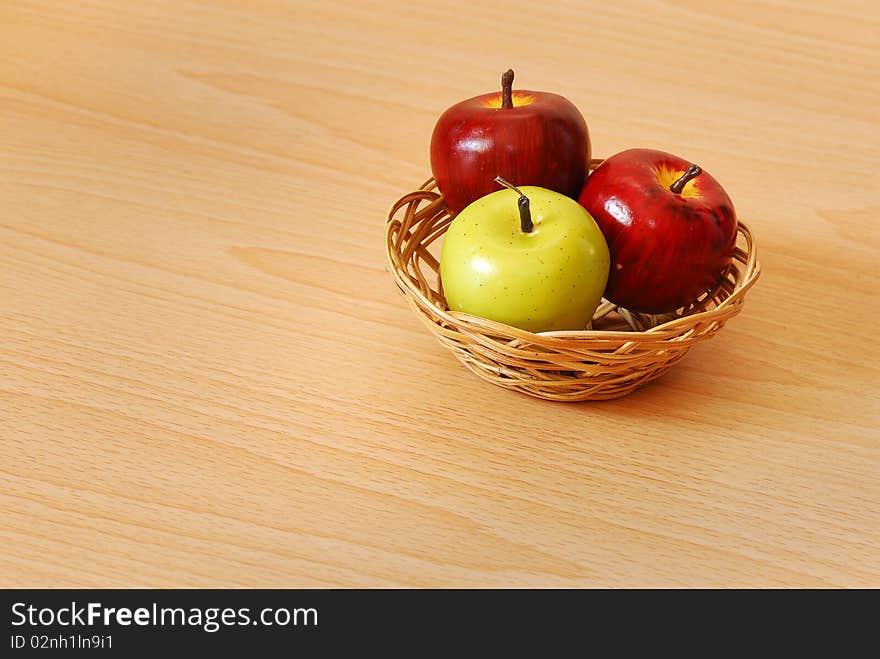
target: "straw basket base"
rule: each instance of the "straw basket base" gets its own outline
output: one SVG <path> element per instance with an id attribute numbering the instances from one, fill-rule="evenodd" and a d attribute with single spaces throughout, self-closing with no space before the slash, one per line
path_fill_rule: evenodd
<path id="1" fill-rule="evenodd" d="M 471 371 L 493 384 L 539 398 L 560 401 L 606 400 L 620 397 L 663 375 L 695 344 L 713 337 L 743 306 L 745 293 L 761 275 L 754 242 L 746 224 L 739 222 L 737 246 L 731 264 L 716 285 L 688 306 L 660 317 L 633 313 L 604 301 L 597 310 L 590 328 L 579 331 L 534 333 L 464 313 L 450 311 L 443 296 L 439 273 L 439 242 L 452 220 L 432 178 L 417 190 L 401 197 L 390 210 L 386 228 L 388 266 L 401 292 L 428 329 Z"/>

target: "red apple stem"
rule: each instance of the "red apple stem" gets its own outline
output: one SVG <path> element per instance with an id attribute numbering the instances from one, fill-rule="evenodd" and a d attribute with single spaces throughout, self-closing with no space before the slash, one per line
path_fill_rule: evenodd
<path id="1" fill-rule="evenodd" d="M 671 192 L 679 195 L 682 193 L 685 186 L 688 182 L 702 173 L 702 169 L 696 165 L 690 165 L 681 177 L 674 182 L 669 188 Z"/>
<path id="2" fill-rule="evenodd" d="M 523 233 L 531 233 L 534 228 L 530 211 L 530 202 L 527 196 L 515 186 L 500 176 L 496 176 L 495 181 L 501 185 L 519 194 L 518 204 L 521 224 L 521 229 Z"/>
<path id="3" fill-rule="evenodd" d="M 514 77 L 514 70 L 510 69 L 503 73 L 501 78 L 502 88 L 502 103 L 501 107 L 504 109 L 508 109 L 513 108 L 512 93 L 512 88 Z"/>

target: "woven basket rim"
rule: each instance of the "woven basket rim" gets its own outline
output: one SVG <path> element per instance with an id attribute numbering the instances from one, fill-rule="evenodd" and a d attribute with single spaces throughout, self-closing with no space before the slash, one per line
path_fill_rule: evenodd
<path id="1" fill-rule="evenodd" d="M 461 331 L 463 325 L 471 334 L 500 335 L 528 342 L 538 339 L 543 343 L 557 343 L 564 344 L 571 340 L 598 339 L 632 341 L 646 340 L 655 341 L 667 333 L 671 339 L 679 335 L 677 331 L 683 326 L 690 326 L 699 321 L 711 322 L 716 320 L 725 321 L 740 311 L 737 305 L 730 314 L 728 308 L 743 297 L 760 277 L 761 269 L 752 233 L 747 224 L 738 219 L 737 234 L 745 239 L 747 250 L 736 249 L 734 255 L 744 266 L 744 274 L 736 283 L 734 289 L 727 298 L 713 308 L 674 318 L 645 330 L 594 330 L 590 329 L 540 332 L 535 333 L 496 321 L 465 313 L 444 309 L 425 296 L 406 273 L 402 273 L 394 262 L 391 233 L 397 211 L 411 201 L 407 197 L 420 192 L 429 193 L 424 199 L 432 198 L 430 204 L 442 203 L 442 196 L 436 189 L 435 180 L 431 176 L 414 192 L 406 195 L 393 204 L 386 222 L 386 256 L 388 267 L 398 285 L 420 305 L 428 308 L 443 321 Z M 591 169 L 599 165 L 604 159 L 594 159 L 591 163 Z M 612 304 L 603 298 L 603 304 Z"/>

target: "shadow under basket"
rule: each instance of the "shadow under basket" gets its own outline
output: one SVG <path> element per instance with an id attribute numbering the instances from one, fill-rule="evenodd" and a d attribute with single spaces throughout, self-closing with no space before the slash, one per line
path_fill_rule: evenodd
<path id="1" fill-rule="evenodd" d="M 400 290 L 427 327 L 466 367 L 488 382 L 540 398 L 558 401 L 608 400 L 623 396 L 662 375 L 696 343 L 710 338 L 741 310 L 746 292 L 759 277 L 760 269 L 752 236 L 747 226 L 739 221 L 737 243 L 732 262 L 718 283 L 688 307 L 660 316 L 632 313 L 603 300 L 588 330 L 534 333 L 472 315 L 448 310 L 439 279 L 439 239 L 446 231 L 452 220 L 432 178 L 426 184 L 399 199 L 390 210 L 386 227 L 387 251 L 390 269 Z"/>

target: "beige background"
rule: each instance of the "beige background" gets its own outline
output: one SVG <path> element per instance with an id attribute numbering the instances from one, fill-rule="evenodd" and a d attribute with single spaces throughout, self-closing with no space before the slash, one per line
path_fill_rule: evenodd
<path id="1" fill-rule="evenodd" d="M 880 586 L 880 448 L 876 327 L 880 194 L 878 11 L 876 2 L 708 2 L 704 0 L 593 2 L 369 2 L 24 0 L 0 5 L 0 584 L 8 586 Z M 437 115 L 457 100 L 495 89 L 501 70 L 517 70 L 517 86 L 563 93 L 584 111 L 598 156 L 639 145 L 670 150 L 700 163 L 724 184 L 756 235 L 765 272 L 739 317 L 655 384 L 617 402 L 569 405 L 540 402 L 490 386 L 464 370 L 419 324 L 384 271 L 383 222 L 390 203 L 428 176 L 428 140 Z"/>

